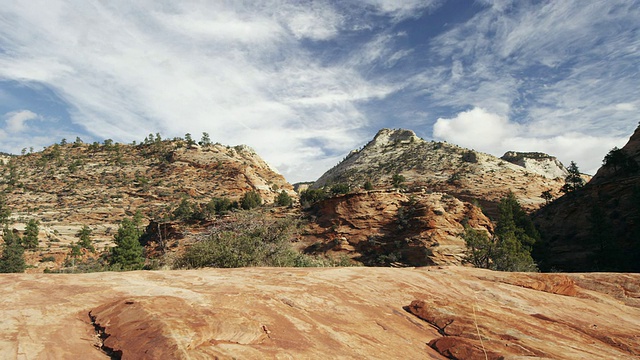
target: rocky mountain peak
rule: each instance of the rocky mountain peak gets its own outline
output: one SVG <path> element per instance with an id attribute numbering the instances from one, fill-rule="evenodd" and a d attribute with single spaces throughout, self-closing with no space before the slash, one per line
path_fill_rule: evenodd
<path id="1" fill-rule="evenodd" d="M 372 140 L 367 146 L 376 147 L 383 147 L 396 144 L 408 144 L 416 141 L 421 140 L 412 130 L 402 129 L 390 129 L 384 128 L 379 131 Z"/>
<path id="2" fill-rule="evenodd" d="M 562 164 L 556 164 L 553 157 L 547 155 L 541 164 L 528 161 L 529 166 L 520 166 L 488 154 L 478 152 L 444 142 L 426 141 L 417 137 L 413 131 L 382 129 L 365 147 L 349 154 L 343 161 L 324 174 L 312 186 L 316 188 L 342 183 L 355 188 L 363 187 L 366 182 L 371 182 L 374 187 L 383 189 L 392 187 L 393 176 L 398 174 L 403 176 L 405 180 L 403 186 L 411 188 L 419 188 L 447 193 L 466 201 L 479 201 L 490 213 L 498 201 L 512 191 L 526 209 L 535 209 L 544 204 L 541 193 L 548 190 L 557 196 L 565 180 L 549 174 L 561 171 Z"/>
<path id="3" fill-rule="evenodd" d="M 541 152 L 525 152 L 507 151 L 501 158 L 501 159 L 517 165 L 537 173 L 549 179 L 564 178 L 569 174 L 563 164 L 555 157 Z"/>

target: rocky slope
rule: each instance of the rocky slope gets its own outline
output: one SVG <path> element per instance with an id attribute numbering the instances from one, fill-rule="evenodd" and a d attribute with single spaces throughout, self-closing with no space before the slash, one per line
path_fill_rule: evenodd
<path id="1" fill-rule="evenodd" d="M 444 142 L 428 142 L 419 138 L 410 130 L 397 130 L 383 129 L 362 149 L 352 151 L 343 161 L 327 172 L 315 182 L 314 187 L 343 183 L 349 184 L 353 187 L 362 187 L 368 180 L 377 188 L 391 186 L 393 175 L 400 174 L 405 177 L 407 186 L 411 188 L 421 188 L 450 194 L 466 201 L 478 201 L 490 216 L 494 216 L 497 202 L 510 191 L 514 193 L 524 208 L 531 210 L 539 208 L 545 202 L 541 197 L 542 192 L 548 190 L 555 196 L 559 196 L 559 191 L 564 183 L 564 179 L 550 178 L 539 173 L 539 169 L 533 169 L 517 165 L 490 155 L 463 148 Z"/>
<path id="2" fill-rule="evenodd" d="M 4 359 L 233 359 L 263 359 L 267 358 L 308 359 L 327 358 L 366 359 L 627 359 L 640 358 L 640 276 L 636 274 L 546 274 L 502 273 L 459 267 L 410 269 L 377 268 L 289 269 L 260 268 L 157 272 L 140 272 L 66 275 L 0 274 L 0 288 L 4 289 L 1 308 L 0 351 Z"/>
<path id="3" fill-rule="evenodd" d="M 556 158 L 547 154 L 536 152 L 521 152 L 509 151 L 502 156 L 501 159 L 525 168 L 535 172 L 550 179 L 564 179 L 568 174 L 568 172 L 564 165 Z"/>
<path id="4" fill-rule="evenodd" d="M 334 257 L 346 255 L 368 265 L 395 265 L 412 266 L 461 264 L 465 249 L 464 240 L 459 236 L 464 230 L 462 223 L 466 222 L 472 227 L 492 232 L 494 226 L 478 207 L 461 201 L 450 195 L 442 193 L 415 192 L 411 193 L 394 191 L 375 190 L 355 193 L 333 197 L 317 203 L 307 212 L 313 216 L 310 225 L 303 234 L 304 242 L 307 246 L 305 251 L 316 254 L 328 254 Z"/>
<path id="5" fill-rule="evenodd" d="M 35 271 L 58 264 L 67 256 L 69 244 L 78 240 L 75 235 L 84 224 L 93 230 L 96 248 L 100 250 L 110 246 L 119 222 L 126 216 L 131 216 L 138 210 L 148 219 L 162 219 L 167 217 L 184 197 L 194 202 L 205 203 L 215 197 L 225 197 L 236 201 L 249 191 L 258 191 L 266 203 L 272 203 L 276 195 L 283 189 L 296 198 L 291 185 L 247 146 L 226 146 L 218 144 L 203 146 L 189 146 L 182 140 L 165 140 L 136 145 L 114 144 L 108 141 L 104 144 L 91 144 L 77 143 L 51 146 L 40 152 L 11 157 L 0 168 L 0 191 L 7 193 L 7 202 L 13 213 L 14 227 L 22 231 L 30 218 L 40 221 L 40 252 L 26 252 L 28 263 L 36 267 Z M 43 257 L 55 257 L 55 262 L 40 262 Z"/>
<path id="6" fill-rule="evenodd" d="M 637 169 L 640 159 L 640 127 L 622 149 L 632 170 L 624 170 L 624 166 L 618 167 L 610 164 L 599 169 L 596 175 L 583 188 L 563 196 L 535 213 L 534 220 L 546 240 L 539 251 L 544 257 L 543 269 L 557 269 L 567 271 L 595 271 L 599 270 L 640 271 L 640 242 L 637 237 L 640 232 L 640 173 Z M 633 163 L 637 167 L 633 171 Z"/>

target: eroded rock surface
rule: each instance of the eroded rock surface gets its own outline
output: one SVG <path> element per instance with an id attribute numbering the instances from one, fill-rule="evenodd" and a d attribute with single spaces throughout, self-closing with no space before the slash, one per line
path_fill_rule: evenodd
<path id="1" fill-rule="evenodd" d="M 634 284 L 640 283 L 640 274 L 547 274 L 501 273 L 460 267 L 426 268 L 310 268 L 300 269 L 258 268 L 179 271 L 47 275 L 43 274 L 9 274 L 0 276 L 3 298 L 0 321 L 0 353 L 6 359 L 109 359 L 100 346 L 110 348 L 124 359 L 209 359 L 213 358 L 272 359 L 306 359 L 329 358 L 354 359 L 485 359 L 485 354 L 492 359 L 627 359 L 640 358 L 640 296 Z M 105 338 L 98 339 L 91 319 L 104 330 Z"/>
<path id="2" fill-rule="evenodd" d="M 478 207 L 447 194 L 422 192 L 404 193 L 396 191 L 368 191 L 333 197 L 316 203 L 308 212 L 312 215 L 313 220 L 304 233 L 304 238 L 307 244 L 312 244 L 305 251 L 315 253 L 328 254 L 335 257 L 345 254 L 368 265 L 385 265 L 396 263 L 413 266 L 436 265 L 460 265 L 464 256 L 465 242 L 459 235 L 464 231 L 463 222 L 477 229 L 482 229 L 493 232 L 493 225 Z"/>

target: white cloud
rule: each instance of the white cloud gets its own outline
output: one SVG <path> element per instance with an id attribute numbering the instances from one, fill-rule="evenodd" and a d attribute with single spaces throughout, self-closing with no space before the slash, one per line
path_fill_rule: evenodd
<path id="1" fill-rule="evenodd" d="M 450 142 L 475 149 L 479 151 L 492 153 L 497 149 L 502 148 L 505 141 L 518 132 L 518 126 L 509 122 L 507 118 L 488 112 L 481 108 L 474 108 L 474 109 L 460 113 L 454 118 L 449 119 L 439 118 L 433 126 L 433 133 L 435 138 L 446 140 Z"/>
<path id="2" fill-rule="evenodd" d="M 433 134 L 436 139 L 443 140 L 465 147 L 488 153 L 499 157 L 508 151 L 543 152 L 558 157 L 567 166 L 571 160 L 577 162 L 583 172 L 594 174 L 600 166 L 603 156 L 614 146 L 622 147 L 629 137 L 619 137 L 607 135 L 595 136 L 569 130 L 563 131 L 556 129 L 550 137 L 546 132 L 544 124 L 534 123 L 523 125 L 512 122 L 508 118 L 494 114 L 480 108 L 475 108 L 471 110 L 459 113 L 456 117 L 449 119 L 439 118 L 433 126 Z"/>
<path id="3" fill-rule="evenodd" d="M 27 121 L 39 119 L 41 117 L 29 110 L 21 110 L 19 111 L 11 112 L 7 113 L 3 116 L 5 123 L 4 131 L 10 134 L 22 132 L 27 130 Z"/>

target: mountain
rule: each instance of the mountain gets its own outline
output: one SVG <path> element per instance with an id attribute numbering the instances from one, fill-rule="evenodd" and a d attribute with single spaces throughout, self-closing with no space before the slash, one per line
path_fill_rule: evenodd
<path id="1" fill-rule="evenodd" d="M 490 217 L 495 218 L 497 202 L 509 192 L 513 192 L 523 207 L 529 210 L 535 210 L 546 202 L 540 195 L 545 191 L 550 191 L 554 197 L 559 195 L 564 182 L 559 170 L 554 167 L 562 166 L 546 154 L 543 158 L 544 162 L 532 167 L 532 161 L 523 162 L 523 166 L 486 154 L 443 142 L 425 141 L 415 135 L 414 131 L 401 129 L 397 130 L 381 129 L 373 139 L 361 149 L 352 151 L 345 159 L 320 177 L 314 184 L 315 188 L 331 185 L 345 183 L 354 188 L 363 187 L 368 180 L 376 188 L 390 188 L 395 174 L 402 175 L 405 179 L 404 185 L 409 188 L 418 188 L 450 194 L 462 200 L 478 203 Z M 558 173 L 560 177 L 550 178 L 552 173 Z M 554 170 L 547 169 L 545 165 L 550 165 Z"/>
<path id="2" fill-rule="evenodd" d="M 56 275 L 42 274 L 0 274 L 0 287 L 3 291 L 0 351 L 5 359 L 334 359 L 629 359 L 640 357 L 640 274 L 546 274 L 504 273 L 461 267 L 395 268 L 282 268 L 207 269 L 183 271 L 146 271 Z"/>
<path id="3" fill-rule="evenodd" d="M 108 140 L 103 144 L 86 144 L 81 142 L 56 144 L 38 152 L 12 157 L 0 166 L 0 190 L 6 194 L 8 204 L 12 211 L 14 223 L 12 227 L 23 230 L 27 221 L 33 219 L 40 221 L 40 247 L 46 254 L 27 252 L 27 263 L 41 269 L 55 264 L 50 262 L 40 262 L 43 257 L 54 257 L 59 264 L 68 255 L 70 244 L 78 240 L 76 233 L 85 225 L 93 229 L 92 238 L 98 251 L 113 245 L 113 236 L 121 220 L 140 211 L 145 219 L 166 220 L 183 199 L 202 204 L 216 197 L 224 197 L 236 202 L 248 191 L 256 191 L 266 203 L 273 203 L 276 197 L 283 189 L 296 199 L 292 186 L 250 148 L 242 145 L 233 147 L 219 144 L 199 146 L 179 140 L 155 140 L 136 145 L 114 143 Z"/>
<path id="4" fill-rule="evenodd" d="M 613 149 L 606 157 L 603 165 L 596 174 L 584 187 L 561 197 L 534 213 L 534 221 L 546 240 L 537 251 L 543 259 L 543 269 L 554 269 L 566 271 L 640 271 L 640 173 L 638 164 L 640 164 L 640 128 L 637 128 L 623 149 Z"/>

